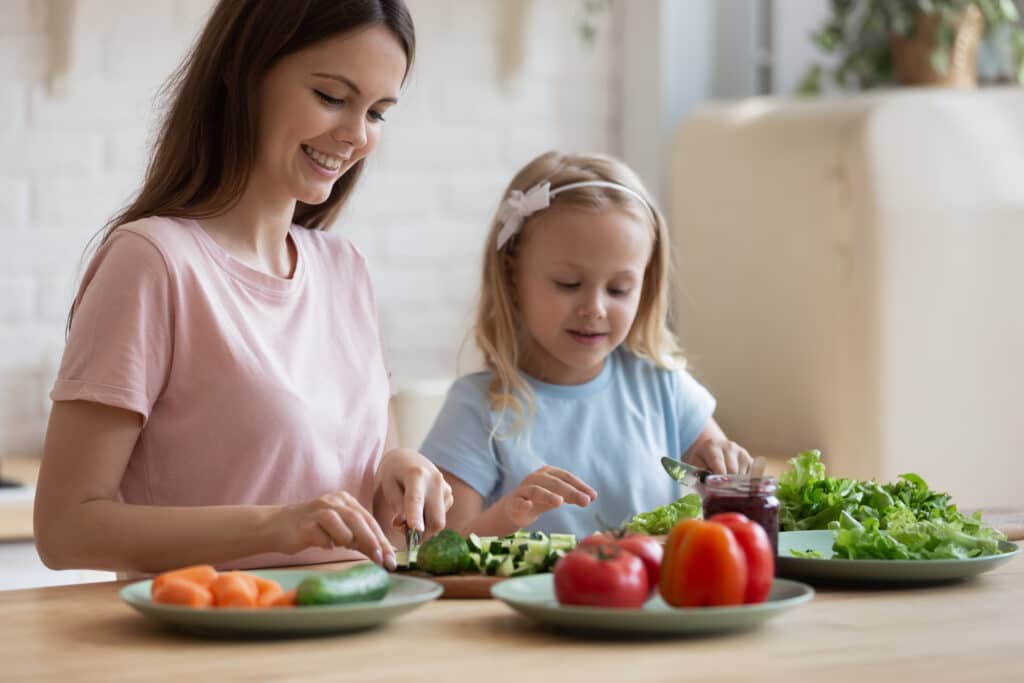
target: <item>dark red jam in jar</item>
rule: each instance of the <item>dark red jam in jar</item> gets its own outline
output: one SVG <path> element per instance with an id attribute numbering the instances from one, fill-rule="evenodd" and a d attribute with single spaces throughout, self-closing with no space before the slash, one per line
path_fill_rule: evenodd
<path id="1" fill-rule="evenodd" d="M 739 512 L 758 523 L 765 529 L 772 544 L 773 552 L 777 555 L 780 502 L 775 495 L 777 482 L 774 477 L 751 478 L 737 475 L 712 474 L 706 477 L 703 483 L 703 512 L 705 520 L 718 513 L 729 512 Z"/>

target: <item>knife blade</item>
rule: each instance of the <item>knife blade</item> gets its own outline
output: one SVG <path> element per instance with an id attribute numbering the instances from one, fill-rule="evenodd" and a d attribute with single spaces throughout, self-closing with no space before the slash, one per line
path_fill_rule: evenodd
<path id="1" fill-rule="evenodd" d="M 701 469 L 675 459 L 668 457 L 662 457 L 661 460 L 663 467 L 669 476 L 683 484 L 691 487 L 703 483 L 704 479 L 711 473 L 709 470 Z"/>
<path id="2" fill-rule="evenodd" d="M 407 560 L 408 566 L 412 566 L 416 562 L 420 536 L 420 532 L 414 528 L 407 526 L 405 532 L 407 548 Z"/>

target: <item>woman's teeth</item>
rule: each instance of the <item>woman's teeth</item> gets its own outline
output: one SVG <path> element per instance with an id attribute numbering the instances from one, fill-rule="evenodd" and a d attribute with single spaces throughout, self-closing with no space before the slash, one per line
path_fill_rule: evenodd
<path id="1" fill-rule="evenodd" d="M 319 165 L 327 170 L 336 171 L 340 169 L 342 164 L 341 160 L 336 157 L 326 155 L 304 144 L 301 147 L 306 154 Z"/>

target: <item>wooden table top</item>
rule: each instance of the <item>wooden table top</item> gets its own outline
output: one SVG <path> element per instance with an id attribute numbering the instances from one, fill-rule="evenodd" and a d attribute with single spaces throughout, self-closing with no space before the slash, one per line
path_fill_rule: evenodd
<path id="1" fill-rule="evenodd" d="M 0 680 L 139 681 L 333 681 L 340 680 L 451 683 L 468 680 L 511 681 L 751 681 L 762 683 L 823 679 L 829 681 L 1021 681 L 1024 677 L 1020 656 L 1024 623 L 1024 563 L 1018 558 L 970 582 L 920 588 L 880 590 L 819 589 L 814 599 L 752 631 L 715 637 L 651 640 L 583 640 L 535 625 L 497 600 L 435 601 L 373 630 L 346 635 L 282 640 L 206 640 L 171 631 L 128 608 L 118 597 L 119 582 L 0 592 Z"/>

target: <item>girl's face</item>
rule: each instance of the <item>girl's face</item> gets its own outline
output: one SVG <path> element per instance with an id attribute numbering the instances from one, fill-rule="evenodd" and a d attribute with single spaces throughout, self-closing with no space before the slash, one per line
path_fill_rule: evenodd
<path id="1" fill-rule="evenodd" d="M 527 335 L 520 369 L 543 381 L 558 384 L 580 384 L 598 376 L 607 355 L 624 341 L 636 317 L 645 270 L 653 248 L 653 239 L 649 225 L 622 210 L 614 209 L 593 212 L 570 208 L 554 207 L 532 217 L 523 232 L 515 267 L 515 287 L 518 310 Z"/>
<path id="2" fill-rule="evenodd" d="M 315 205 L 327 200 L 334 183 L 356 163 L 374 150 L 380 139 L 385 113 L 397 100 L 406 69 L 406 56 L 397 38 L 384 26 L 374 25 L 361 30 L 332 37 L 283 58 L 268 70 L 263 80 L 260 95 L 259 151 L 253 174 L 259 180 L 262 193 L 282 193 L 284 199 Z"/>

